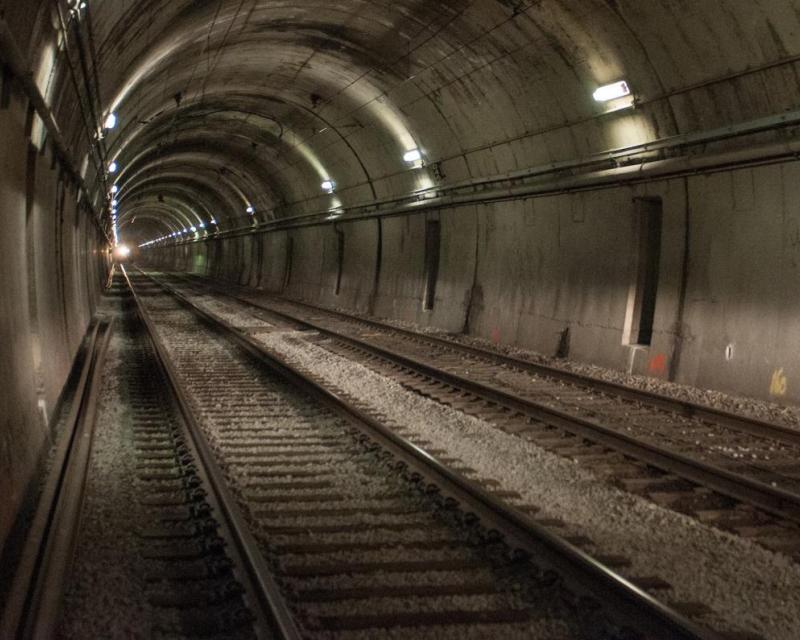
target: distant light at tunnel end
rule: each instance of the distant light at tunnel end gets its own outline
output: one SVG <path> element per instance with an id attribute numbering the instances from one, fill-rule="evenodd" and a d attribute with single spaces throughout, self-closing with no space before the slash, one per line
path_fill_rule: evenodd
<path id="1" fill-rule="evenodd" d="M 119 245 L 114 248 L 113 254 L 114 252 L 114 257 L 118 260 L 122 260 L 126 259 L 130 256 L 131 252 L 130 248 L 125 245 Z"/>
<path id="2" fill-rule="evenodd" d="M 598 102 L 605 102 L 631 95 L 630 87 L 626 81 L 622 80 L 617 82 L 602 86 L 596 89 L 593 95 L 594 100 Z"/>

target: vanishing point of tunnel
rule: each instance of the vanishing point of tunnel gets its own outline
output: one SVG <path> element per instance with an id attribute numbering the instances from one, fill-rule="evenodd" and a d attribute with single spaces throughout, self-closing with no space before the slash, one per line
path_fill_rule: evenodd
<path id="1" fill-rule="evenodd" d="M 800 0 L 0 0 L 0 640 L 57 639 L 570 640 L 798 640 L 800 629 Z"/>

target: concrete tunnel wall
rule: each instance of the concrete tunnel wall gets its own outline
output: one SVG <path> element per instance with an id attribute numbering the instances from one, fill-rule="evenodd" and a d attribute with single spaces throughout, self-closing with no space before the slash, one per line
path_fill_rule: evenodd
<path id="1" fill-rule="evenodd" d="M 553 355 L 565 328 L 570 328 L 570 359 L 729 392 L 793 402 L 800 400 L 800 351 L 796 348 L 800 329 L 797 292 L 800 288 L 800 209 L 799 164 L 786 163 L 572 193 L 453 208 L 382 219 L 382 261 L 378 288 L 374 291 L 379 222 L 375 219 L 316 226 L 156 249 L 147 258 L 158 267 L 189 271 L 318 303 L 472 335 Z M 630 255 L 635 251 L 635 198 L 659 197 L 663 203 L 663 223 L 657 300 L 652 344 L 647 347 L 624 345 L 623 332 L 633 272 Z M 423 310 L 425 221 L 434 218 L 441 221 L 442 251 L 434 309 Z M 340 293 L 334 295 L 338 269 L 336 228 L 346 235 Z M 293 243 L 291 273 L 286 281 L 288 239 Z"/>
<path id="2" fill-rule="evenodd" d="M 104 241 L 85 208 L 78 205 L 76 189 L 54 159 L 52 148 L 48 145 L 41 149 L 34 145 L 29 134 L 27 101 L 19 90 L 8 86 L 8 103 L 0 108 L 0 210 L 2 229 L 0 236 L 0 337 L 0 390 L 0 487 L 4 488 L 0 506 L 0 548 L 4 542 L 30 487 L 43 454 L 50 443 L 55 412 L 75 357 L 97 305 L 107 265 Z"/>

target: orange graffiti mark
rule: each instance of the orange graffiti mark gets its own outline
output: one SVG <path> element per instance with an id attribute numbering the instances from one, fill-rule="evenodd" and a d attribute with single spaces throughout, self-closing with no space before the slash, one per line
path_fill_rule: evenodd
<path id="1" fill-rule="evenodd" d="M 662 375 L 666 373 L 667 361 L 666 355 L 662 354 L 655 354 L 650 360 L 648 366 L 649 372 L 656 375 Z"/>

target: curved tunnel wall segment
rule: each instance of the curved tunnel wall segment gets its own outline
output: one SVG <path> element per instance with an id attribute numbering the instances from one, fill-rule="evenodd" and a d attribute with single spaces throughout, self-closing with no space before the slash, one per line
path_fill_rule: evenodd
<path id="1" fill-rule="evenodd" d="M 49 445 L 57 404 L 86 330 L 94 313 L 107 269 L 107 239 L 73 178 L 63 166 L 51 144 L 35 145 L 28 97 L 18 81 L 6 73 L 3 89 L 5 97 L 0 106 L 0 209 L 3 225 L 0 235 L 0 289 L 2 296 L 0 319 L 0 360 L 3 364 L 0 397 L 0 485 L 7 489 L 0 504 L 0 546 L 25 499 L 44 449 Z"/>

